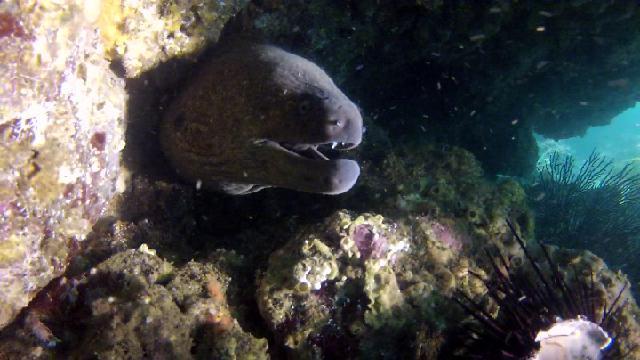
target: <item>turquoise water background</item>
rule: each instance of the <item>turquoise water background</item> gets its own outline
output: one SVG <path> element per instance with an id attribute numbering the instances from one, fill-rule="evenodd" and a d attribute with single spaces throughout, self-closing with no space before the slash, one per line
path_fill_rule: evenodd
<path id="1" fill-rule="evenodd" d="M 608 158 L 613 160 L 616 168 L 632 161 L 640 170 L 640 103 L 636 103 L 636 106 L 625 111 L 614 118 L 609 125 L 589 128 L 584 136 L 559 140 L 547 139 L 539 135 L 535 135 L 538 142 L 540 158 L 539 164 L 546 160 L 552 151 L 559 151 L 565 154 L 571 154 L 576 158 L 577 164 L 581 164 L 594 149 Z"/>

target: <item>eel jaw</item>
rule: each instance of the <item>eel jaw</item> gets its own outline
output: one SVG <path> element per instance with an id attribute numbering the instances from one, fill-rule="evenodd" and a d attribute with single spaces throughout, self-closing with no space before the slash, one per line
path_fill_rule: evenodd
<path id="1" fill-rule="evenodd" d="M 350 143 L 343 143 L 331 142 L 333 143 L 309 144 L 297 144 L 293 145 L 285 143 L 279 143 L 279 145 L 287 151 L 289 151 L 306 158 L 318 160 L 329 160 L 331 159 L 324 154 L 327 152 L 334 153 L 353 149 L 358 146 L 358 144 Z"/>
<path id="2" fill-rule="evenodd" d="M 354 143 L 342 143 L 335 142 L 311 144 L 292 144 L 284 142 L 278 142 L 266 139 L 254 140 L 253 145 L 264 146 L 268 146 L 274 149 L 287 152 L 292 155 L 301 157 L 312 160 L 327 161 L 331 161 L 333 160 L 326 156 L 324 152 L 333 152 L 331 153 L 350 150 L 355 148 L 360 144 Z"/>
<path id="3" fill-rule="evenodd" d="M 307 192 L 328 194 L 333 195 L 343 193 L 351 189 L 359 176 L 360 169 L 356 161 L 347 159 L 331 159 L 324 152 L 330 152 L 332 156 L 335 152 L 353 149 L 359 145 L 355 143 L 335 143 L 299 144 L 281 143 L 266 139 L 252 141 L 254 146 L 268 150 L 274 158 L 274 164 L 264 164 L 268 166 L 273 165 L 274 169 L 269 173 L 274 174 L 280 170 L 281 174 L 275 176 L 271 179 L 266 179 L 269 185 Z"/>

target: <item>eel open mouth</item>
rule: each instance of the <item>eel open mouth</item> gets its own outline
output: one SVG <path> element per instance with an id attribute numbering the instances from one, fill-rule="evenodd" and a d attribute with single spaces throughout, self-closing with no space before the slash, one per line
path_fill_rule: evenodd
<path id="1" fill-rule="evenodd" d="M 340 152 L 355 148 L 360 143 L 336 143 L 332 142 L 312 144 L 296 144 L 276 142 L 272 140 L 260 139 L 252 143 L 266 151 L 259 151 L 266 157 L 262 166 L 265 175 L 259 179 L 264 184 L 272 186 L 287 188 L 300 191 L 327 194 L 339 194 L 347 191 L 355 184 L 360 172 L 359 164 L 354 160 L 340 158 Z"/>
<path id="2" fill-rule="evenodd" d="M 347 151 L 355 148 L 359 145 L 355 143 L 341 143 L 335 142 L 315 144 L 302 144 L 280 143 L 275 141 L 264 139 L 253 142 L 257 145 L 267 146 L 301 157 L 311 160 L 337 160 L 340 152 Z"/>
<path id="3" fill-rule="evenodd" d="M 314 160 L 328 160 L 337 159 L 339 155 L 338 153 L 352 149 L 358 146 L 357 144 L 349 143 L 343 143 L 331 142 L 333 143 L 315 144 L 295 144 L 295 145 L 284 143 L 280 144 L 283 148 L 300 156 Z"/>

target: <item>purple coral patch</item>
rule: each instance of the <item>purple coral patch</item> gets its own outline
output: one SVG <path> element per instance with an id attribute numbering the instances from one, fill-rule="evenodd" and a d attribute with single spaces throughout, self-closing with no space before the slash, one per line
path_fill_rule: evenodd
<path id="1" fill-rule="evenodd" d="M 431 228 L 435 236 L 436 240 L 453 250 L 458 251 L 462 250 L 463 246 L 463 242 L 460 238 L 450 227 L 434 221 L 431 225 Z"/>
<path id="2" fill-rule="evenodd" d="M 105 150 L 106 138 L 106 134 L 103 132 L 95 132 L 92 136 L 90 140 L 90 142 L 93 148 L 101 152 Z"/>
<path id="3" fill-rule="evenodd" d="M 356 227 L 353 235 L 353 239 L 360 254 L 362 259 L 375 258 L 380 258 L 385 254 L 388 249 L 388 243 L 387 239 L 379 234 L 374 232 L 374 227 L 369 224 L 361 224 Z"/>
<path id="4" fill-rule="evenodd" d="M 22 37 L 26 34 L 18 19 L 11 14 L 3 11 L 0 15 L 0 38 L 11 36 Z"/>

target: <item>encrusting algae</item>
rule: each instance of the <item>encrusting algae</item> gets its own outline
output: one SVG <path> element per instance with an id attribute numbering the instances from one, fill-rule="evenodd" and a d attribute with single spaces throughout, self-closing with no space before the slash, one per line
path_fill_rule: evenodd
<path id="1" fill-rule="evenodd" d="M 3 143 L 0 149 L 0 214 L 3 226 L 0 230 L 0 284 L 5 289 L 0 296 L 0 327 L 10 322 L 38 291 L 65 269 L 73 252 L 99 218 L 114 214 L 112 198 L 126 189 L 127 174 L 120 166 L 120 154 L 124 147 L 126 93 L 124 87 L 125 81 L 112 71 L 114 63 L 122 63 L 127 77 L 135 77 L 173 56 L 197 55 L 208 41 L 216 41 L 226 20 L 237 11 L 243 2 L 162 1 L 38 1 L 0 3 L 0 134 Z"/>
<path id="2" fill-rule="evenodd" d="M 435 238 L 417 229 L 422 220 L 418 219 L 407 224 L 394 222 L 379 215 L 363 214 L 356 216 L 341 210 L 325 220 L 324 225 L 308 227 L 270 257 L 268 269 L 258 279 L 258 302 L 261 313 L 280 340 L 298 356 L 305 358 L 320 356 L 327 358 L 365 356 L 368 346 L 373 346 L 373 341 L 393 328 L 396 336 L 417 326 L 417 319 L 422 319 L 421 306 L 428 312 L 439 296 L 432 292 L 438 289 L 443 290 L 435 279 L 458 259 L 427 269 L 422 264 L 422 259 L 435 251 L 447 251 L 451 258 L 460 258 L 459 249 L 452 249 Z M 449 276 L 454 283 L 468 283 L 466 270 Z"/>

